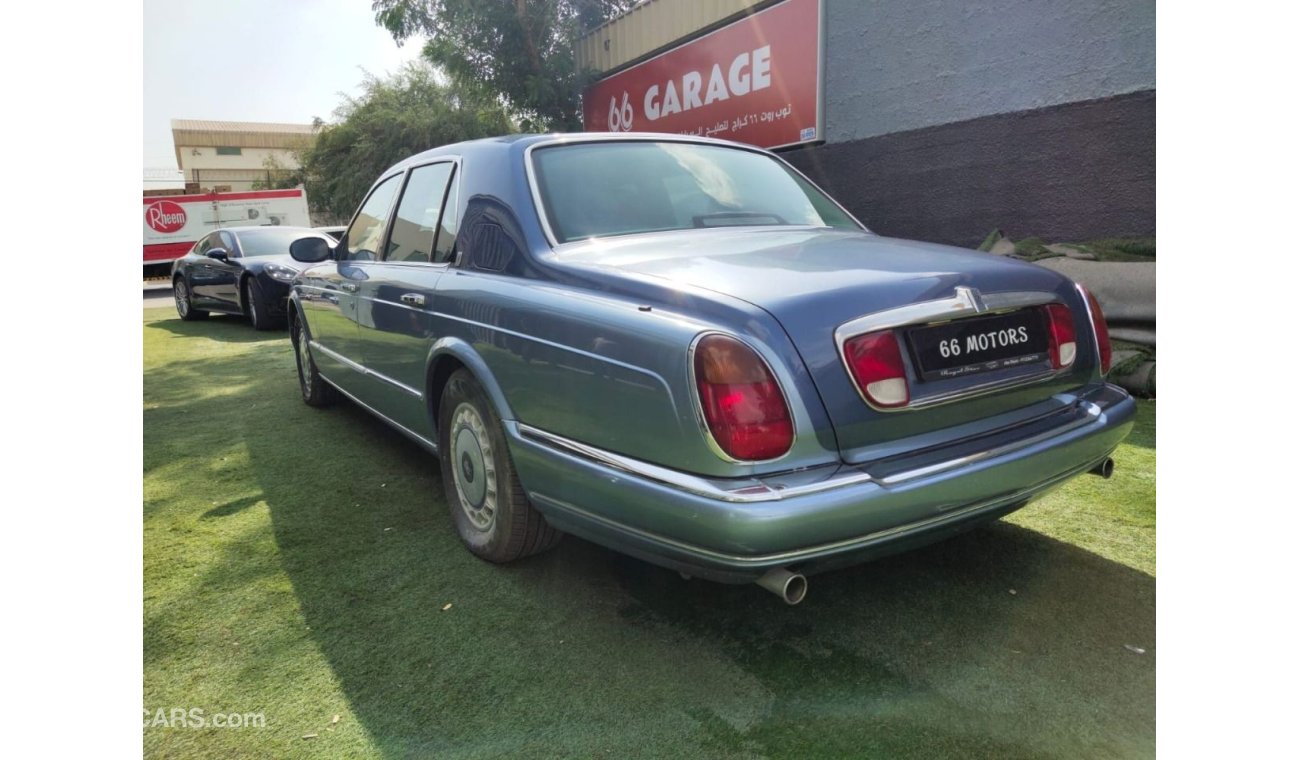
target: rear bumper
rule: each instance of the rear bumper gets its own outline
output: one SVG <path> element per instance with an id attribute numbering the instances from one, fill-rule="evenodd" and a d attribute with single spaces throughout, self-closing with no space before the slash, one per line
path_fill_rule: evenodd
<path id="1" fill-rule="evenodd" d="M 940 450 L 910 460 L 827 467 L 786 475 L 740 481 L 703 479 L 630 460 L 512 422 L 505 423 L 515 464 L 532 503 L 559 529 L 664 566 L 723 582 L 751 582 L 773 567 L 794 567 L 806 573 L 866 560 L 939 539 L 1014 510 L 1107 458 L 1130 431 L 1136 405 L 1121 388 L 1099 384 L 1076 396 L 1061 397 L 1062 408 L 1037 423 L 992 433 L 977 446 Z"/>

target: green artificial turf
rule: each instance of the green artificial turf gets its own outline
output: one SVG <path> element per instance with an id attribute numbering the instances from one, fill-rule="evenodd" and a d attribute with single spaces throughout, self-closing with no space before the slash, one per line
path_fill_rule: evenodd
<path id="1" fill-rule="evenodd" d="M 144 312 L 144 708 L 264 714 L 264 728 L 143 728 L 146 755 L 173 757 L 999 757 L 1150 756 L 1155 744 L 1155 403 L 1141 402 L 1138 429 L 1117 453 L 1114 479 L 1083 477 L 1003 521 L 918 551 L 812 578 L 807 601 L 792 609 L 756 586 L 725 586 L 679 576 L 571 537 L 548 554 L 507 566 L 485 564 L 460 547 L 446 512 L 434 460 L 350 403 L 319 411 L 299 401 L 291 349 L 284 333 L 257 333 L 235 318 L 183 324 L 169 309 Z"/>

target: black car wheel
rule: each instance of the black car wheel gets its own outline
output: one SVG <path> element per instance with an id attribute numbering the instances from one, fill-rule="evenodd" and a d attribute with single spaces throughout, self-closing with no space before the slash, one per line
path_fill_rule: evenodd
<path id="1" fill-rule="evenodd" d="M 192 299 L 188 284 L 184 277 L 176 277 L 173 288 L 175 304 L 178 314 L 182 320 L 191 321 L 206 319 L 209 313 L 206 311 L 195 309 L 192 304 Z"/>
<path id="2" fill-rule="evenodd" d="M 301 319 L 295 319 L 292 324 L 291 339 L 295 354 L 301 394 L 305 403 L 314 407 L 324 407 L 335 403 L 339 397 L 338 391 L 321 377 L 312 357 L 309 344 Z"/>
<path id="3" fill-rule="evenodd" d="M 256 330 L 262 331 L 274 329 L 280 326 L 279 322 L 271 316 L 269 306 L 265 303 L 261 287 L 255 278 L 246 279 L 243 288 L 243 297 L 245 305 L 245 310 L 252 327 Z"/>
<path id="4" fill-rule="evenodd" d="M 515 472 L 500 421 L 481 386 L 468 370 L 460 369 L 450 377 L 444 389 L 439 408 L 439 446 L 442 478 L 447 501 L 458 535 L 471 552 L 484 559 L 500 564 L 547 550 L 559 542 L 564 534 L 550 526 L 530 504 Z"/>

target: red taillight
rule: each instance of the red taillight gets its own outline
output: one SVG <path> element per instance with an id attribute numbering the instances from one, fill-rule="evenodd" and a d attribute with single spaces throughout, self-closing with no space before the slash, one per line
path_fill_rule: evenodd
<path id="1" fill-rule="evenodd" d="M 695 379 L 704 419 L 718 446 L 729 456 L 737 460 L 752 461 L 771 459 L 786 453 L 793 443 L 793 426 L 788 408 L 776 380 L 767 366 L 755 351 L 740 341 L 727 336 L 715 334 L 702 338 L 695 348 L 694 361 Z"/>
<path id="2" fill-rule="evenodd" d="M 911 398 L 898 341 L 891 329 L 857 336 L 845 341 L 843 348 L 845 361 L 855 382 L 866 397 L 873 405 L 883 408 L 895 408 L 907 405 Z"/>
<path id="3" fill-rule="evenodd" d="M 1052 368 L 1057 369 L 1065 368 L 1072 365 L 1077 352 L 1077 348 L 1073 317 L 1068 307 L 1059 303 L 1052 303 L 1044 307 L 1048 320 L 1048 352 Z"/>
<path id="4" fill-rule="evenodd" d="M 1099 354 L 1100 372 L 1104 375 L 1110 371 L 1112 359 L 1112 350 L 1108 330 L 1102 310 L 1095 296 L 1083 286 L 1079 286 L 1088 302 L 1093 328 L 1096 337 Z"/>

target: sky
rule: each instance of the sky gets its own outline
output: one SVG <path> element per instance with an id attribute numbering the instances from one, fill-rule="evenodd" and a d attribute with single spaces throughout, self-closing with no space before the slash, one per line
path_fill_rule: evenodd
<path id="1" fill-rule="evenodd" d="M 370 0 L 144 0 L 144 169 L 177 169 L 170 129 L 170 119 L 311 123 L 313 116 L 329 120 L 342 99 L 340 93 L 357 94 L 365 71 L 381 76 L 418 57 L 424 40 L 412 38 L 399 48 L 388 32 L 375 24 Z"/>

